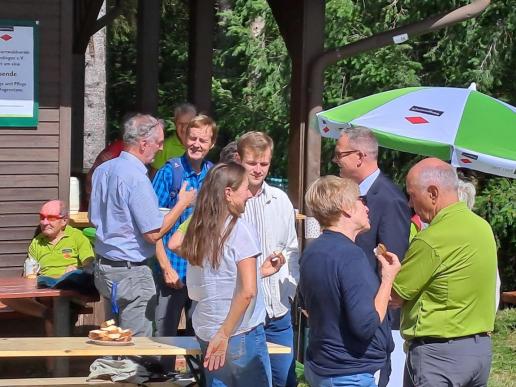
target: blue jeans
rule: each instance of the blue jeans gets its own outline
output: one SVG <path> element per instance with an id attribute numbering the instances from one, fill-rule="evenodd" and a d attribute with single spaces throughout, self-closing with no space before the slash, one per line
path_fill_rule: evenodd
<path id="1" fill-rule="evenodd" d="M 221 387 L 225 386 L 266 387 L 272 386 L 272 381 L 270 363 L 269 357 L 263 325 L 260 325 L 250 331 L 230 338 L 226 355 L 226 359 L 223 367 L 215 371 L 204 370 L 206 381 L 206 386 Z M 203 355 L 206 353 L 208 342 L 202 340 L 198 338 Z"/>
<path id="2" fill-rule="evenodd" d="M 312 387 L 376 387 L 376 386 L 373 374 L 367 373 L 343 376 L 327 377 L 320 376 L 311 370 L 311 369 L 306 362 L 304 370 L 306 379 Z"/>
<path id="3" fill-rule="evenodd" d="M 291 348 L 291 353 L 284 355 L 273 355 L 270 360 L 271 364 L 273 385 L 276 387 L 293 387 L 297 386 L 297 380 L 295 372 L 295 363 L 293 345 L 294 340 L 291 319 L 291 314 L 289 310 L 284 316 L 274 319 L 266 318 L 265 327 L 265 332 L 267 341 L 277 344 L 283 345 Z"/>

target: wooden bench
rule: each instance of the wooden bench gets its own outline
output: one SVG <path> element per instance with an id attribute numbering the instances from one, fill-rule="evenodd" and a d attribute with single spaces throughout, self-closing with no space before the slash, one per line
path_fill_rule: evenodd
<path id="1" fill-rule="evenodd" d="M 26 319 L 30 319 L 35 317 L 17 311 L 8 306 L 1 302 L 0 303 L 0 320 Z M 88 305 L 83 305 L 77 310 L 78 314 L 93 314 L 93 307 Z"/>

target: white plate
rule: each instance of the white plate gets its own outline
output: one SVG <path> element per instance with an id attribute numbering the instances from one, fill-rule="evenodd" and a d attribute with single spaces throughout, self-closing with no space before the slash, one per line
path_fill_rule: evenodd
<path id="1" fill-rule="evenodd" d="M 123 346 L 134 345 L 134 343 L 131 339 L 131 341 L 111 341 L 97 340 L 89 339 L 87 342 L 91 344 L 101 345 L 106 346 Z"/>

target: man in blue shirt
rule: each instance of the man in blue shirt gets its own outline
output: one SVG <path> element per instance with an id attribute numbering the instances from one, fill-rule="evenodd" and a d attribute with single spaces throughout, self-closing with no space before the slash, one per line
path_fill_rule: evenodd
<path id="1" fill-rule="evenodd" d="M 177 200 L 177 190 L 181 184 L 186 184 L 188 190 L 197 192 L 200 188 L 206 175 L 213 164 L 205 159 L 209 151 L 213 148 L 217 134 L 217 125 L 210 117 L 203 115 L 198 115 L 191 120 L 186 130 L 185 153 L 182 157 L 170 159 L 156 174 L 153 180 L 153 186 L 159 201 L 159 207 L 173 208 Z M 186 286 L 186 275 L 187 261 L 166 247 L 171 236 L 177 229 L 193 212 L 193 205 L 184 210 L 172 228 L 156 246 L 156 256 L 158 263 L 155 272 L 155 279 L 157 287 L 156 326 L 158 336 L 176 336 L 182 311 L 185 307 L 187 316 L 191 305 Z M 162 360 L 162 365 L 166 371 L 172 371 L 173 359 Z M 190 319 L 187 319 L 187 329 L 193 334 Z"/>
<path id="2" fill-rule="evenodd" d="M 182 188 L 176 206 L 164 216 L 158 209 L 158 202 L 147 174 L 146 166 L 152 162 L 157 151 L 162 148 L 164 135 L 163 128 L 157 119 L 149 115 L 136 114 L 125 121 L 123 138 L 124 148 L 119 157 L 108 161 L 99 166 L 94 172 L 89 214 L 92 223 L 96 229 L 95 251 L 98 257 L 95 267 L 95 284 L 100 294 L 105 299 L 106 311 L 109 317 L 117 315 L 119 325 L 125 329 L 131 329 L 136 336 L 152 336 L 152 322 L 154 318 L 154 305 L 150 301 L 155 298 L 155 287 L 151 270 L 147 265 L 147 261 L 154 253 L 155 245 L 176 221 L 180 213 L 188 206 L 194 195 Z"/>

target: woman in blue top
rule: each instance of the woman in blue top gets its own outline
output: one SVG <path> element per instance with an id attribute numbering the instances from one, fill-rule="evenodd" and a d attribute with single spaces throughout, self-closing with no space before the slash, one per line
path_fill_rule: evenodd
<path id="1" fill-rule="evenodd" d="M 181 254 L 188 259 L 187 279 L 189 298 L 198 302 L 192 318 L 193 326 L 203 353 L 207 386 L 271 386 L 270 363 L 263 326 L 266 314 L 260 278 L 276 273 L 284 262 L 283 255 L 265 261 L 261 268 L 257 269 L 257 256 L 261 253 L 255 228 L 240 218 L 251 195 L 248 186 L 248 179 L 244 168 L 237 163 L 218 164 L 210 170 L 199 193 L 196 207 L 181 247 Z"/>
<path id="2" fill-rule="evenodd" d="M 318 179 L 308 189 L 305 198 L 308 207 L 323 228 L 323 233 L 304 250 L 300 263 L 300 280 L 298 288 L 300 297 L 309 317 L 310 337 L 305 360 L 305 375 L 311 386 L 346 386 L 375 387 L 374 373 L 382 368 L 389 352 L 393 349 L 391 333 L 386 313 L 393 281 L 401 266 L 396 257 L 378 255 L 380 280 L 370 265 L 363 250 L 354 243 L 356 236 L 370 228 L 367 208 L 359 194 L 358 185 L 352 181 L 334 176 L 326 176 Z"/>

